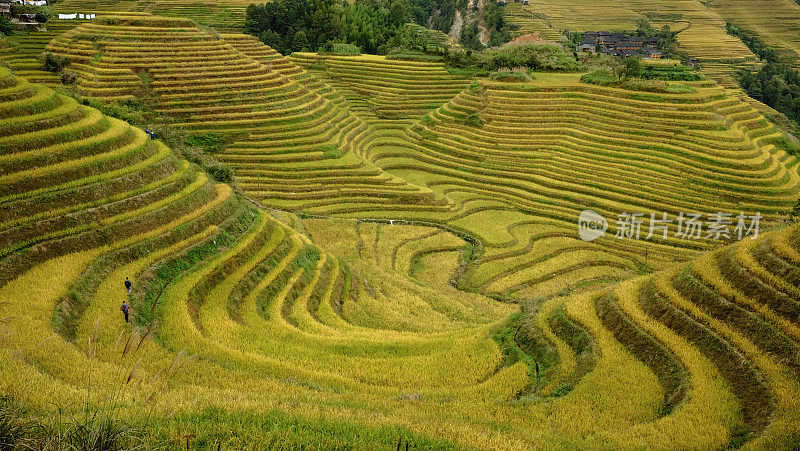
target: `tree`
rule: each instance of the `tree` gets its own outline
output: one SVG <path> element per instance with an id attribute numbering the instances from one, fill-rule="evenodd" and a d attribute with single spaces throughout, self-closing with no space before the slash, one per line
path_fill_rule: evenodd
<path id="1" fill-rule="evenodd" d="M 0 34 L 4 35 L 9 36 L 13 34 L 13 28 L 10 22 L 4 17 L 0 16 Z"/>
<path id="2" fill-rule="evenodd" d="M 640 37 L 645 38 L 655 37 L 657 33 L 655 28 L 651 26 L 651 24 L 644 18 L 640 18 L 635 21 L 637 28 L 637 33 Z"/>
<path id="3" fill-rule="evenodd" d="M 389 19 L 392 24 L 401 25 L 412 20 L 412 6 L 410 0 L 392 0 L 389 9 Z"/>
<path id="4" fill-rule="evenodd" d="M 752 97 L 757 100 L 763 100 L 763 94 L 762 83 L 759 79 L 755 79 L 752 83 L 749 84 L 749 89 L 747 89 L 748 94 Z"/>
<path id="5" fill-rule="evenodd" d="M 477 21 L 475 21 L 468 26 L 463 28 L 460 39 L 460 44 L 466 48 L 472 50 L 477 50 L 479 51 L 484 49 L 484 45 L 480 42 L 480 32 Z"/>
<path id="6" fill-rule="evenodd" d="M 293 36 L 292 45 L 292 51 L 307 51 L 309 48 L 309 43 L 305 31 L 301 30 L 297 30 Z"/>
<path id="7" fill-rule="evenodd" d="M 628 57 L 624 62 L 620 71 L 620 76 L 617 78 L 627 78 L 636 77 L 641 75 L 643 71 L 640 57 Z"/>
<path id="8" fill-rule="evenodd" d="M 285 47 L 284 49 L 283 40 L 280 35 L 276 32 L 272 30 L 266 30 L 259 35 L 259 38 L 262 42 L 271 47 L 280 53 L 287 53 Z"/>
<path id="9" fill-rule="evenodd" d="M 39 23 L 43 23 L 47 22 L 48 18 L 45 14 L 41 12 L 37 12 L 34 17 L 35 21 Z"/>
<path id="10" fill-rule="evenodd" d="M 70 63 L 69 59 L 65 57 L 58 56 L 50 52 L 47 52 L 44 59 L 44 66 L 45 70 L 56 73 L 58 72 Z"/>

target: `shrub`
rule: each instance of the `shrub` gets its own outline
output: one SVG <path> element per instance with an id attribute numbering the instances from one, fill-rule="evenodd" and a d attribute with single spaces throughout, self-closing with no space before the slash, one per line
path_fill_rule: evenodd
<path id="1" fill-rule="evenodd" d="M 54 54 L 50 52 L 46 52 L 44 59 L 44 69 L 50 72 L 56 73 L 60 71 L 70 63 L 69 58 L 59 56 Z"/>
<path id="2" fill-rule="evenodd" d="M 560 45 L 552 44 L 513 44 L 484 52 L 478 57 L 483 60 L 482 66 L 494 70 L 504 67 L 525 67 L 540 70 L 582 70 L 582 65 L 578 63 L 573 54 Z"/>
<path id="3" fill-rule="evenodd" d="M 491 70 L 497 70 L 504 67 L 523 67 L 537 70 L 570 71 L 584 70 L 585 66 L 576 60 L 574 55 L 559 44 L 524 44 L 513 44 L 487 50 L 483 52 L 476 52 L 453 49 L 448 50 L 444 56 L 445 60 L 448 65 L 460 68 L 476 67 Z"/>
<path id="4" fill-rule="evenodd" d="M 327 158 L 332 159 L 337 159 L 343 157 L 343 152 L 336 147 L 336 146 L 331 144 L 327 144 L 320 147 L 319 149 Z"/>
<path id="5" fill-rule="evenodd" d="M 70 71 L 62 71 L 61 74 L 61 80 L 62 84 L 67 85 L 71 85 L 75 83 L 76 81 L 76 75 L 74 72 Z"/>
<path id="6" fill-rule="evenodd" d="M 773 145 L 784 150 L 791 155 L 800 157 L 800 144 L 795 140 L 789 139 L 786 135 L 773 139 Z"/>
<path id="7" fill-rule="evenodd" d="M 232 143 L 234 139 L 230 136 L 209 132 L 208 133 L 196 135 L 190 135 L 185 141 L 187 145 L 201 148 L 208 153 L 217 153 L 224 149 L 225 145 Z"/>
<path id="8" fill-rule="evenodd" d="M 704 80 L 705 77 L 699 70 L 682 65 L 668 66 L 662 66 L 650 65 L 644 67 L 641 76 L 644 78 L 656 78 L 669 81 L 697 81 Z"/>
<path id="9" fill-rule="evenodd" d="M 222 183 L 229 183 L 233 181 L 233 170 L 229 167 L 225 165 L 219 164 L 211 165 L 207 170 L 210 176 L 215 180 Z"/>
<path id="10" fill-rule="evenodd" d="M 43 23 L 47 22 L 48 18 L 45 14 L 41 12 L 37 12 L 34 17 L 35 21 L 39 23 Z"/>
<path id="11" fill-rule="evenodd" d="M 13 34 L 13 28 L 11 23 L 4 17 L 0 17 L 0 34 L 4 35 L 9 36 Z"/>
<path id="12" fill-rule="evenodd" d="M 319 251 L 313 246 L 309 245 L 305 245 L 293 262 L 294 269 L 305 269 L 307 273 L 314 270 L 318 261 L 319 261 L 320 257 Z"/>
<path id="13" fill-rule="evenodd" d="M 635 57 L 630 57 L 626 59 L 621 67 L 620 72 L 621 76 L 627 78 L 637 77 L 641 75 L 643 71 L 643 67 L 641 62 L 641 58 Z"/>
<path id="14" fill-rule="evenodd" d="M 103 114 L 117 118 L 133 124 L 143 124 L 146 122 L 145 117 L 145 112 L 141 100 L 137 99 L 118 101 L 105 101 L 92 99 L 89 103 L 94 108 L 100 110 Z M 159 133 L 159 137 L 163 136 Z"/>
<path id="15" fill-rule="evenodd" d="M 588 73 L 581 76 L 580 81 L 584 83 L 599 85 L 604 86 L 615 84 L 617 81 L 613 73 L 608 69 L 599 69 Z"/>
<path id="16" fill-rule="evenodd" d="M 466 124 L 471 126 L 478 127 L 483 125 L 483 122 L 478 115 L 479 114 L 473 114 L 469 116 L 468 116 L 465 121 Z"/>

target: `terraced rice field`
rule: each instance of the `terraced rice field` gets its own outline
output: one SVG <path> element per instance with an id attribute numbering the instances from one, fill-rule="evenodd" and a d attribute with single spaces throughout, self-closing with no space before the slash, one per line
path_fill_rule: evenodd
<path id="1" fill-rule="evenodd" d="M 0 69 L 0 215 L 2 246 L 0 294 L 1 391 L 40 415 L 52 414 L 54 404 L 78 413 L 77 398 L 99 407 L 113 395 L 120 416 L 149 425 L 151 433 L 231 447 L 249 444 L 332 447 L 355 442 L 372 447 L 395 447 L 398 439 L 422 446 L 521 449 L 562 446 L 583 448 L 785 446 L 800 439 L 799 377 L 800 367 L 800 226 L 791 226 L 700 255 L 691 261 L 602 290 L 548 299 L 512 335 L 513 344 L 535 329 L 552 349 L 552 364 L 539 371 L 521 361 L 509 361 L 493 338 L 518 307 L 455 289 L 467 243 L 442 228 L 336 219 L 303 219 L 285 214 L 270 215 L 243 200 L 226 185 L 212 184 L 206 175 L 137 129 Z M 778 151 L 758 142 L 770 132 L 759 128 L 757 116 L 712 86 L 697 85 L 698 92 L 644 103 L 623 91 L 572 84 L 569 89 L 559 89 L 488 84 L 461 94 L 429 115 L 440 151 L 414 137 L 420 128 L 409 128 L 408 144 L 419 157 L 406 171 L 418 171 L 430 159 L 459 158 L 472 175 L 439 179 L 462 204 L 491 204 L 469 196 L 487 189 L 492 168 L 512 165 L 540 182 L 549 171 L 569 172 L 536 159 L 547 151 L 552 165 L 569 160 L 574 170 L 594 160 L 617 158 L 608 168 L 635 165 L 610 143 L 583 156 L 562 141 L 557 159 L 546 144 L 547 104 L 569 122 L 569 105 L 591 115 L 592 98 L 613 97 L 604 104 L 605 127 L 593 139 L 625 143 L 615 126 L 624 114 L 669 116 L 683 132 L 657 138 L 681 153 L 670 165 L 657 166 L 657 148 L 648 161 L 667 185 L 698 157 L 690 146 L 713 134 L 717 139 L 693 174 L 694 191 L 719 193 L 702 199 L 715 207 L 747 186 L 738 179 L 759 179 L 760 192 L 746 201 L 760 207 L 783 205 L 782 190 L 796 192 L 797 167 Z M 540 220 L 499 229 L 482 237 L 489 245 L 525 234 L 531 254 L 546 241 L 564 240 L 557 233 L 575 200 L 563 199 L 563 207 L 539 214 Z M 614 177 L 619 188 L 627 183 L 620 174 L 595 174 L 597 210 L 624 202 L 605 179 Z M 442 132 L 450 126 L 493 158 L 476 167 L 458 141 L 447 143 Z M 672 198 L 649 191 L 646 197 L 675 209 L 693 205 L 689 192 L 671 185 Z M 117 309 L 125 294 L 122 280 L 132 278 L 133 323 L 126 326 Z M 528 202 L 511 187 L 503 197 L 509 219 L 526 216 L 512 206 Z M 481 106 L 482 128 L 467 129 L 456 116 Z M 513 121 L 502 114 L 503 108 L 523 109 L 535 111 L 539 121 Z M 496 146 L 479 145 L 493 129 L 508 137 Z M 347 431 L 342 437 L 328 433 L 320 444 L 305 442 L 318 431 Z M 501 213 L 477 209 L 460 220 L 481 224 L 480 215 Z M 528 127 L 519 136 L 529 144 L 512 142 L 511 126 Z M 618 258 L 612 246 L 604 246 L 586 252 Z M 640 167 L 639 191 L 648 190 L 646 167 Z M 721 126 L 689 127 L 704 118 Z M 561 196 L 585 196 L 576 185 Z M 392 158 L 376 149 L 373 155 L 386 164 Z M 723 165 L 732 158 L 755 165 Z M 645 148 L 626 148 L 643 156 Z M 506 183 L 524 183 L 517 175 Z"/>
<path id="2" fill-rule="evenodd" d="M 541 38 L 558 42 L 561 36 L 560 29 L 554 29 L 552 24 L 543 13 L 534 12 L 535 5 L 522 5 L 522 3 L 512 2 L 505 7 L 505 18 L 508 23 L 517 27 L 512 33 L 513 37 L 535 33 L 538 33 Z"/>
<path id="3" fill-rule="evenodd" d="M 347 99 L 350 110 L 372 125 L 402 127 L 444 104 L 466 87 L 470 81 L 449 74 L 441 63 L 429 63 L 410 61 L 396 61 L 373 55 L 351 56 L 324 55 L 297 52 L 290 57 L 291 61 L 309 70 L 332 86 Z"/>
<path id="4" fill-rule="evenodd" d="M 48 31 L 23 34 L 5 37 L 0 40 L 0 62 L 12 69 L 16 75 L 24 77 L 30 81 L 51 86 L 56 86 L 61 84 L 60 76 L 44 70 L 41 59 L 41 53 L 49 41 L 67 30 L 84 22 L 83 20 L 64 20 L 52 19 L 45 24 Z"/>
<path id="5" fill-rule="evenodd" d="M 665 267 L 719 245 L 714 241 L 670 239 L 650 244 L 610 237 L 587 244 L 577 238 L 574 228 L 579 212 L 590 207 L 614 222 L 617 215 L 637 208 L 647 215 L 664 212 L 674 219 L 682 212 L 761 212 L 768 227 L 793 205 L 798 187 L 797 161 L 771 144 L 781 134 L 755 110 L 711 82 L 695 83 L 688 94 L 648 94 L 580 84 L 578 75 L 541 75 L 533 85 L 501 85 L 450 76 L 441 64 L 391 60 L 369 55 L 354 57 L 297 53 L 286 59 L 253 38 L 235 34 L 210 35 L 186 21 L 141 15 L 110 17 L 72 29 L 49 43 L 48 51 L 73 58 L 78 88 L 88 95 L 120 99 L 138 92 L 151 96 L 157 110 L 193 132 L 236 133 L 236 141 L 216 157 L 233 167 L 243 191 L 268 207 L 318 216 L 346 216 L 370 219 L 402 219 L 449 225 L 463 234 L 479 238 L 486 248 L 464 279 L 465 285 L 499 297 L 530 299 L 624 279 L 638 271 Z"/>
<path id="6" fill-rule="evenodd" d="M 792 1 L 777 0 L 771 1 L 739 2 L 726 0 L 715 0 L 707 3 L 709 7 L 721 16 L 749 32 L 757 34 L 761 40 L 776 48 L 787 57 L 796 60 L 800 59 L 800 5 Z"/>
<path id="7" fill-rule="evenodd" d="M 301 53 L 284 57 L 249 35 L 207 32 L 188 19 L 139 13 L 110 14 L 88 23 L 55 24 L 47 34 L 22 36 L 3 57 L 12 70 L 0 67 L 0 373 L 0 391 L 35 417 L 81 416 L 82 400 L 101 410 L 113 398 L 116 415 L 179 447 L 188 441 L 198 448 L 334 448 L 397 449 L 398 441 L 422 448 L 535 449 L 566 448 L 790 448 L 800 443 L 800 227 L 783 221 L 800 194 L 800 161 L 775 145 L 781 133 L 740 93 L 711 81 L 687 83 L 677 92 L 642 92 L 580 83 L 580 74 L 538 73 L 529 83 L 502 83 L 451 76 L 441 64 Z M 215 157 L 236 170 L 236 184 L 221 184 L 137 128 L 81 104 L 34 80 L 55 85 L 32 61 L 44 49 L 69 58 L 80 94 L 109 101 L 140 98 L 169 121 L 191 132 L 228 134 L 235 140 Z M 651 240 L 616 239 L 615 218 L 624 212 L 645 214 L 640 236 L 645 237 L 651 213 L 761 213 L 759 238 L 717 240 L 680 236 L 675 220 Z M 664 22 L 717 30 L 721 17 L 688 0 L 648 6 L 628 0 L 605 28 L 614 29 L 657 7 Z M 578 7 L 589 18 L 612 14 L 605 5 L 535 3 L 540 19 L 556 28 Z M 612 224 L 608 234 L 590 242 L 578 238 L 577 217 L 586 208 L 603 215 Z M 749 56 L 709 49 L 706 65 L 748 64 Z M 123 299 L 132 304 L 132 322 L 124 323 L 118 308 Z M 137 5 L 113 2 L 102 7 L 123 9 Z M 124 277 L 133 280 L 133 293 L 125 293 Z"/>
<path id="8" fill-rule="evenodd" d="M 69 70 L 77 74 L 76 88 L 84 95 L 113 100 L 146 97 L 154 106 L 155 111 L 193 133 L 213 133 L 233 135 L 236 141 L 218 158 L 237 170 L 239 184 L 247 193 L 274 208 L 309 211 L 324 210 L 326 214 L 355 212 L 401 202 L 420 206 L 423 211 L 445 211 L 450 208 L 446 201 L 434 198 L 429 190 L 420 189 L 382 171 L 360 157 L 360 148 L 369 132 L 369 125 L 345 108 L 343 99 L 329 87 L 251 37 L 232 34 L 212 35 L 198 28 L 190 20 L 142 15 L 105 16 L 70 30 L 49 43 L 46 50 L 73 60 Z M 325 149 L 332 149 L 333 155 L 325 154 Z"/>
<path id="9" fill-rule="evenodd" d="M 613 238 L 585 244 L 569 233 L 579 212 L 589 207 L 609 218 L 637 209 L 664 212 L 675 218 L 681 211 L 734 209 L 760 211 L 772 222 L 791 204 L 798 187 L 797 160 L 770 144 L 777 131 L 756 111 L 712 83 L 695 83 L 695 93 L 646 96 L 629 91 L 580 84 L 575 76 L 540 75 L 536 85 L 485 84 L 469 88 L 407 130 L 406 138 L 386 138 L 370 148 L 369 159 L 384 169 L 452 199 L 464 212 L 449 222 L 480 237 L 488 247 L 479 276 L 474 277 L 475 284 L 496 293 L 518 292 L 523 299 L 536 294 L 541 282 L 563 273 L 564 289 L 575 271 L 591 260 L 594 274 L 587 279 L 604 278 L 596 266 L 606 266 L 610 276 L 620 277 L 632 268 L 616 258 L 634 259 L 645 251 L 643 243 L 623 243 Z M 715 245 L 709 242 L 670 240 L 650 244 L 648 264 L 657 267 L 686 258 Z M 550 255 L 540 261 L 534 256 Z"/>
<path id="10" fill-rule="evenodd" d="M 149 13 L 162 16 L 190 18 L 204 25 L 211 26 L 221 30 L 240 30 L 244 26 L 245 10 L 251 2 L 243 0 L 205 0 L 201 1 L 193 0 L 92 0 L 88 1 L 72 0 L 63 0 L 54 5 L 54 11 L 58 13 L 93 13 L 103 15 L 124 12 L 128 13 L 135 12 Z"/>

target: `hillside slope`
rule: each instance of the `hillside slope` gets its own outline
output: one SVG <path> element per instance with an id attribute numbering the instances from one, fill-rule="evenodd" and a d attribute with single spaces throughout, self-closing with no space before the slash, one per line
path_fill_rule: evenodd
<path id="1" fill-rule="evenodd" d="M 228 186 L 211 184 L 206 176 L 137 129 L 0 69 L 3 261 L 0 285 L 1 339 L 0 391 L 38 416 L 50 416 L 55 404 L 77 414 L 76 398 L 100 407 L 112 396 L 117 415 L 148 429 L 153 437 L 186 436 L 236 447 L 246 443 L 395 446 L 398 435 L 421 445 L 492 448 L 668 446 L 714 448 L 745 444 L 754 448 L 784 446 L 800 439 L 797 402 L 800 340 L 800 226 L 792 226 L 707 253 L 688 264 L 627 281 L 603 291 L 552 299 L 526 315 L 509 340 L 526 347 L 523 337 L 539 334 L 558 356 L 538 374 L 522 360 L 509 360 L 494 338 L 515 308 L 477 295 L 465 295 L 450 287 L 447 273 L 456 273 L 462 240 L 440 229 L 338 220 L 298 220 L 293 229 L 238 198 Z M 122 280 L 133 279 L 133 324 L 125 325 L 117 308 L 126 295 Z"/>
<path id="2" fill-rule="evenodd" d="M 71 59 L 70 71 L 76 74 L 76 88 L 83 95 L 109 100 L 124 100 L 136 96 L 144 99 L 163 120 L 196 134 L 213 133 L 232 136 L 233 142 L 218 159 L 234 167 L 240 186 L 251 196 L 276 209 L 315 211 L 327 214 L 350 213 L 395 205 L 398 210 L 447 211 L 451 208 L 443 199 L 434 197 L 428 189 L 422 189 L 384 172 L 359 156 L 370 127 L 343 106 L 338 94 L 265 46 L 255 46 L 241 35 L 214 35 L 200 29 L 190 20 L 142 15 L 120 15 L 103 17 L 68 31 L 50 42 L 45 50 Z"/>
<path id="3" fill-rule="evenodd" d="M 651 94 L 578 83 L 577 76 L 540 74 L 541 80 L 525 85 L 491 83 L 475 84 L 406 130 L 406 136 L 386 138 L 370 148 L 368 158 L 383 169 L 446 196 L 459 204 L 463 213 L 449 222 L 480 237 L 488 248 L 471 282 L 492 293 L 518 293 L 521 299 L 544 295 L 579 278 L 619 277 L 636 262 L 658 268 L 688 258 L 719 245 L 719 240 L 681 236 L 676 218 L 691 211 L 728 212 L 734 217 L 741 212 L 761 212 L 765 225 L 776 222 L 794 204 L 800 182 L 798 160 L 772 144 L 780 134 L 758 112 L 712 83 L 693 84 L 692 92 Z M 619 239 L 612 233 L 590 243 L 579 241 L 574 231 L 578 216 L 585 208 L 594 210 L 608 219 L 611 229 L 621 213 L 645 213 L 639 240 Z M 674 220 L 668 225 L 669 237 L 647 240 L 651 214 L 664 215 Z"/>

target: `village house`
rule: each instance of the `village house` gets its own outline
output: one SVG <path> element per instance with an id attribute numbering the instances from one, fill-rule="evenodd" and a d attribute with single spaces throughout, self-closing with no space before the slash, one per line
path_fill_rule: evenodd
<path id="1" fill-rule="evenodd" d="M 663 55 L 659 50 L 646 49 L 644 52 L 645 58 L 654 59 L 660 59 L 664 56 Z"/>
<path id="2" fill-rule="evenodd" d="M 0 16 L 5 17 L 3 18 L 10 19 L 11 17 L 11 1 L 9 0 L 0 0 Z"/>
<path id="3" fill-rule="evenodd" d="M 583 33 L 581 43 L 578 47 L 578 51 L 586 53 L 593 53 L 599 50 L 599 52 L 618 57 L 627 58 L 633 56 L 639 56 L 656 59 L 662 57 L 662 53 L 658 51 L 658 43 L 657 39 L 649 39 L 645 40 L 635 36 L 629 36 L 622 33 L 613 33 L 605 31 L 591 32 Z"/>
<path id="4" fill-rule="evenodd" d="M 698 59 L 693 57 L 693 58 L 686 59 L 688 60 L 682 62 L 685 66 L 696 68 L 700 67 L 700 62 Z"/>

